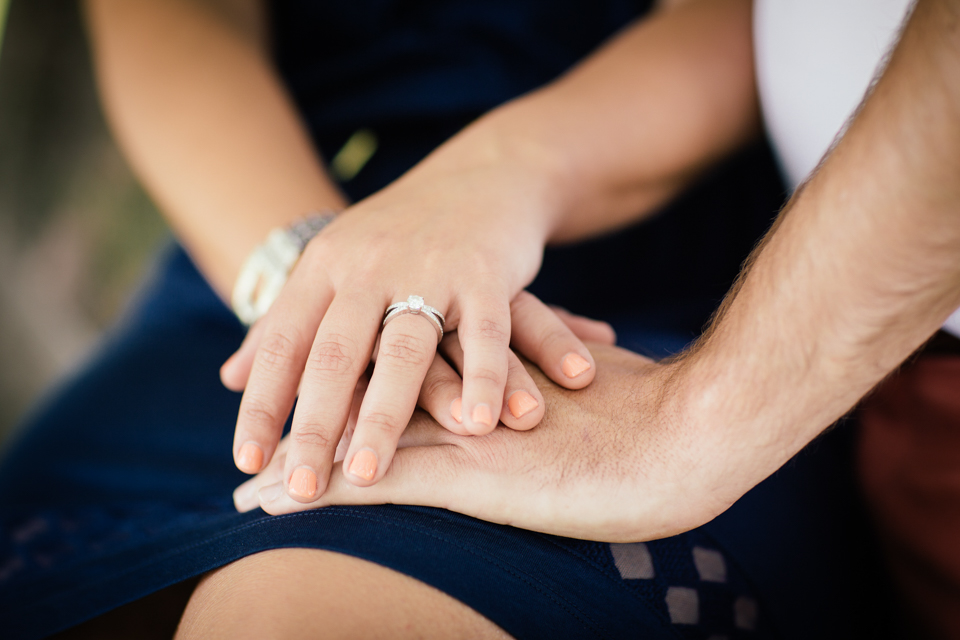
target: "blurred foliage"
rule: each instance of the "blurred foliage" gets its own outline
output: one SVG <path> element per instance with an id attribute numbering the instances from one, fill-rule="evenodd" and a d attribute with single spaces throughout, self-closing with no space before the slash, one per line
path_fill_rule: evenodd
<path id="1" fill-rule="evenodd" d="M 131 172 L 110 137 L 97 101 L 94 78 L 77 0 L 17 0 L 11 3 L 0 55 L 0 278 L 0 436 L 38 391 L 71 367 L 90 347 L 99 332 L 115 319 L 167 233 L 165 224 Z"/>
<path id="2" fill-rule="evenodd" d="M 4 30 L 6 21 L 6 17 L 9 4 L 8 0 L 0 0 L 0 52 L 2 52 L 2 47 Z"/>

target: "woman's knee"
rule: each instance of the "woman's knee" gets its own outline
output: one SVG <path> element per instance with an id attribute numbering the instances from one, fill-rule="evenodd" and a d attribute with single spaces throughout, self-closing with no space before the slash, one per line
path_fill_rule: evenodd
<path id="1" fill-rule="evenodd" d="M 435 637 L 508 638 L 499 627 L 459 601 L 421 582 L 382 566 L 353 557 L 322 550 L 297 548 L 271 550 L 244 558 L 208 574 L 198 585 L 186 608 L 176 636 L 180 640 L 195 638 L 379 638 L 424 638 Z"/>

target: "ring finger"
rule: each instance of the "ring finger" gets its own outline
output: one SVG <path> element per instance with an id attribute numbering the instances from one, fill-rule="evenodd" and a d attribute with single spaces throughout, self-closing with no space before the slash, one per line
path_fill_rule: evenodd
<path id="1" fill-rule="evenodd" d="M 373 373 L 359 412 L 356 428 L 345 459 L 344 472 L 348 480 L 360 486 L 368 486 L 378 481 L 389 467 L 399 439 L 414 411 L 422 384 L 436 352 L 438 332 L 433 320 L 424 312 L 398 316 L 383 327 Z"/>

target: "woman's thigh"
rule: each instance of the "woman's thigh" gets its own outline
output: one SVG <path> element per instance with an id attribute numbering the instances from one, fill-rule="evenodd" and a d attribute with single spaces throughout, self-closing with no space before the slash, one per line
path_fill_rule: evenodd
<path id="1" fill-rule="evenodd" d="M 507 634 L 492 622 L 459 601 L 415 579 L 377 564 L 335 552 L 313 549 L 289 548 L 271 550 L 249 556 L 211 572 L 200 581 L 186 608 L 176 638 L 183 640 L 195 638 L 442 638 L 509 638 Z"/>

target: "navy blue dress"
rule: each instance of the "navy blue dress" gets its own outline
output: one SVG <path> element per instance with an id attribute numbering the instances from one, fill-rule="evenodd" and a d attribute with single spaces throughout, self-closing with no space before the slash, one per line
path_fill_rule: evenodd
<path id="1" fill-rule="evenodd" d="M 617 545 L 556 537 L 487 523 L 439 509 L 400 506 L 338 507 L 281 516 L 234 512 L 230 492 L 246 478 L 232 465 L 231 442 L 240 397 L 219 385 L 218 367 L 241 342 L 245 331 L 212 292 L 183 251 L 174 245 L 163 254 L 134 306 L 84 368 L 49 394 L 26 423 L 0 466 L 0 627 L 8 638 L 38 638 L 79 623 L 168 586 L 261 550 L 283 547 L 321 548 L 361 557 L 415 577 L 464 602 L 518 638 L 846 638 L 878 631 L 870 625 L 875 590 L 866 535 L 851 481 L 845 430 L 824 437 L 712 523 L 686 534 L 645 544 Z M 373 129 L 381 144 L 368 165 L 342 188 L 354 199 L 363 198 L 396 178 L 449 136 L 492 107 L 550 81 L 649 8 L 647 2 L 619 0 L 428 1 L 362 0 L 341 3 L 283 1 L 271 5 L 277 66 L 326 158 L 359 128 Z M 614 323 L 623 346 L 657 357 L 675 352 L 696 337 L 738 270 L 740 263 L 781 204 L 784 191 L 766 146 L 748 150 L 711 174 L 653 221 L 600 240 L 546 251 L 543 270 L 531 289 L 545 300 Z"/>

